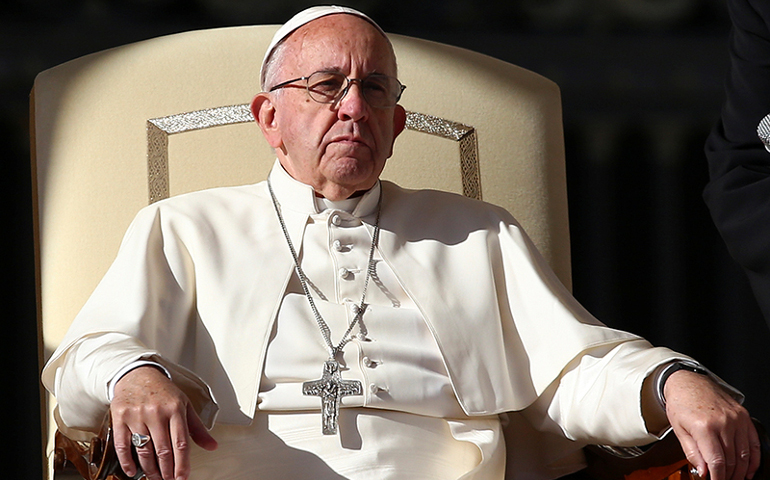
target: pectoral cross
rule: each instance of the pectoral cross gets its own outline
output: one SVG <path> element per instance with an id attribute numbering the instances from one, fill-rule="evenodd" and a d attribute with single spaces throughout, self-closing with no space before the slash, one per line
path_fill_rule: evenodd
<path id="1" fill-rule="evenodd" d="M 332 435 L 337 433 L 338 418 L 341 399 L 342 397 L 354 395 L 362 395 L 363 391 L 361 382 L 357 380 L 343 380 L 340 375 L 340 367 L 337 361 L 330 359 L 325 362 L 323 374 L 321 379 L 305 382 L 304 381 L 302 390 L 304 395 L 319 396 L 322 402 L 322 433 L 325 435 Z"/>

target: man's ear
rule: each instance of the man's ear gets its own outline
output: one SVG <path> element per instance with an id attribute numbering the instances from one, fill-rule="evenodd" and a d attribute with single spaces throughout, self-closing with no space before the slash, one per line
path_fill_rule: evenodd
<path id="1" fill-rule="evenodd" d="M 282 145 L 282 138 L 277 123 L 276 107 L 268 93 L 262 92 L 255 96 L 250 105 L 250 109 L 264 136 L 270 146 L 275 149 L 279 149 Z"/>
<path id="2" fill-rule="evenodd" d="M 394 139 L 404 130 L 406 121 L 406 110 L 400 105 L 398 103 L 395 107 L 394 116 Z"/>
<path id="3" fill-rule="evenodd" d="M 394 110 L 393 139 L 391 142 L 388 158 L 392 157 L 393 151 L 393 147 L 395 140 L 402 131 L 404 130 L 406 121 L 406 112 L 404 108 L 400 105 L 396 105 Z"/>

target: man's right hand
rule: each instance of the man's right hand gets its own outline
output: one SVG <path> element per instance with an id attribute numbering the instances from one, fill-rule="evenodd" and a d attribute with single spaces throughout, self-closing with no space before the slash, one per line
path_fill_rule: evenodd
<path id="1" fill-rule="evenodd" d="M 129 476 L 136 475 L 137 469 L 132 454 L 131 433 L 149 435 L 151 439 L 145 446 L 136 448 L 139 463 L 148 480 L 186 480 L 190 473 L 190 439 L 206 450 L 217 449 L 217 442 L 208 432 L 186 396 L 163 372 L 152 366 L 142 366 L 131 371 L 122 377 L 115 386 L 115 394 L 110 406 L 116 453 L 122 469 Z"/>

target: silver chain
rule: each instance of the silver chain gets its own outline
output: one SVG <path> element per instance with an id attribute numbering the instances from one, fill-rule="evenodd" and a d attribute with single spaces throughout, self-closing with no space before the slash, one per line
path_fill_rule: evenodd
<path id="1" fill-rule="evenodd" d="M 369 281 L 375 273 L 374 253 L 378 242 L 380 228 L 379 227 L 382 193 L 380 189 L 374 229 L 361 301 L 353 321 L 349 325 L 339 344 L 335 347 L 332 342 L 330 329 L 318 310 L 309 289 L 307 277 L 301 267 L 298 256 L 291 240 L 276 197 L 269 176 L 267 182 L 274 208 L 293 259 L 297 274 L 304 292 L 329 351 L 330 359 L 334 359 L 337 354 L 341 352 L 345 345 L 352 340 L 350 334 L 354 327 L 360 322 L 366 308 L 365 300 Z"/>

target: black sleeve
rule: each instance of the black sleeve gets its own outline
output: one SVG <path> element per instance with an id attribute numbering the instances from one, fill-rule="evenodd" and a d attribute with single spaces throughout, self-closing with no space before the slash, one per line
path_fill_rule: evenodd
<path id="1" fill-rule="evenodd" d="M 727 0 L 733 25 L 729 40 L 730 68 L 726 83 L 726 99 L 719 122 L 715 126 L 707 140 L 705 150 L 709 167 L 710 181 L 704 191 L 704 198 L 714 221 L 732 256 L 746 271 L 765 318 L 770 322 L 770 155 L 757 136 L 757 127 L 762 118 L 770 113 L 770 3 L 766 0 Z"/>

